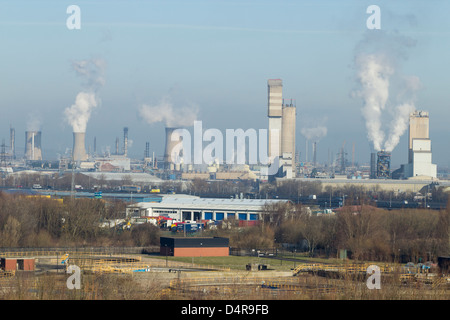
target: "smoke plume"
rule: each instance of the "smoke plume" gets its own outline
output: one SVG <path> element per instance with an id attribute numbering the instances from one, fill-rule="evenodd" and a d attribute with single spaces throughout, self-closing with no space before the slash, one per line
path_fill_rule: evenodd
<path id="1" fill-rule="evenodd" d="M 358 91 L 354 92 L 354 96 L 360 97 L 363 101 L 362 113 L 367 131 L 367 136 L 376 151 L 382 150 L 391 151 L 396 147 L 407 128 L 410 111 L 415 111 L 415 93 L 420 87 L 418 78 L 412 76 L 408 77 L 401 74 L 401 61 L 407 59 L 407 49 L 415 45 L 413 39 L 380 31 L 375 33 L 368 33 L 364 39 L 357 45 L 354 63 L 356 74 L 356 80 L 360 87 Z M 401 89 L 394 99 L 390 98 L 394 83 Z"/>
<path id="2" fill-rule="evenodd" d="M 101 59 L 91 59 L 87 60 L 76 61 L 71 64 L 76 73 L 84 79 L 84 89 L 76 95 L 75 103 L 70 107 L 66 108 L 64 113 L 67 121 L 72 127 L 74 132 L 86 132 L 87 124 L 93 109 L 98 106 L 99 102 L 97 95 L 98 90 L 103 86 L 105 81 L 104 78 L 105 62 Z"/>
<path id="3" fill-rule="evenodd" d="M 318 127 L 308 128 L 302 128 L 301 130 L 301 134 L 309 141 L 317 142 L 321 140 L 322 138 L 326 136 L 327 132 L 327 128 L 324 126 L 316 126 Z"/>
<path id="4" fill-rule="evenodd" d="M 159 122 L 163 122 L 166 127 L 181 127 L 192 126 L 194 122 L 197 118 L 198 112 L 198 107 L 191 104 L 187 106 L 179 107 L 175 108 L 169 98 L 165 97 L 156 105 L 147 105 L 145 104 L 140 107 L 139 112 L 140 116 L 146 121 L 150 124 Z"/>

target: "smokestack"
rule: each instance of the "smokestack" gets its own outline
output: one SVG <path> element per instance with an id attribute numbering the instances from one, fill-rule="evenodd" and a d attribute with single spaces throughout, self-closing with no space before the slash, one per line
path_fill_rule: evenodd
<path id="1" fill-rule="evenodd" d="M 316 163 L 317 147 L 317 142 L 313 142 L 313 163 L 314 167 L 316 167 Z"/>
<path id="2" fill-rule="evenodd" d="M 178 159 L 178 163 L 180 159 L 174 158 L 182 155 L 176 154 L 173 153 L 176 152 L 175 148 L 178 144 L 180 140 L 180 135 L 174 132 L 174 131 L 179 128 L 173 128 L 167 127 L 165 128 L 166 136 L 166 141 L 164 158 L 165 166 L 166 169 L 173 169 L 174 165 L 173 165 Z"/>
<path id="3" fill-rule="evenodd" d="M 88 158 L 85 148 L 85 132 L 73 132 L 73 151 L 72 155 L 74 161 L 86 161 Z"/>
<path id="4" fill-rule="evenodd" d="M 42 160 L 41 141 L 41 132 L 39 131 L 26 131 L 25 136 L 26 137 L 25 142 L 25 159 L 28 160 Z"/>
<path id="5" fill-rule="evenodd" d="M 146 142 L 145 145 L 144 158 L 149 158 L 150 154 L 149 151 L 150 153 L 149 146 L 150 148 L 149 142 Z"/>
<path id="6" fill-rule="evenodd" d="M 119 139 L 117 136 L 116 141 L 116 148 L 115 146 L 116 149 L 115 154 L 118 155 L 119 155 Z"/>
<path id="7" fill-rule="evenodd" d="M 370 178 L 372 179 L 376 179 L 377 174 L 376 165 L 376 153 L 372 152 L 371 154 L 370 163 Z"/>
<path id="8" fill-rule="evenodd" d="M 128 137 L 128 127 L 124 127 L 124 141 L 123 152 L 124 156 L 127 156 Z"/>
<path id="9" fill-rule="evenodd" d="M 14 128 L 10 128 L 10 151 L 12 159 L 15 159 L 15 130 Z"/>

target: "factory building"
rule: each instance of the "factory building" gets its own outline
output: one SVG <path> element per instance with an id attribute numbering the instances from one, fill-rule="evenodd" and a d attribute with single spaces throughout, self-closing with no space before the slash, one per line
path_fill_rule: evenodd
<path id="1" fill-rule="evenodd" d="M 281 156 L 282 128 L 282 117 L 283 113 L 282 108 L 283 101 L 282 92 L 282 79 L 268 79 L 268 105 L 269 131 L 268 146 L 269 144 L 268 153 L 269 157 Z M 277 140 L 273 140 L 274 137 Z"/>
<path id="2" fill-rule="evenodd" d="M 437 166 L 432 163 L 432 156 L 431 141 L 429 137 L 429 113 L 424 111 L 415 111 L 410 114 L 409 125 L 408 161 L 408 163 L 402 166 L 403 170 L 403 176 L 406 178 L 420 177 L 433 178 L 437 178 Z"/>
<path id="3" fill-rule="evenodd" d="M 284 102 L 282 90 L 282 79 L 268 79 L 268 115 L 269 121 L 268 154 L 269 158 L 272 157 L 278 156 L 280 169 L 278 175 L 279 177 L 290 178 L 294 178 L 296 170 L 295 161 L 295 146 L 296 124 L 296 107 L 291 103 L 286 105 Z"/>
<path id="4" fill-rule="evenodd" d="M 261 220 L 261 215 L 264 214 L 264 209 L 266 204 L 288 203 L 290 200 L 244 199 L 201 198 L 196 196 L 184 197 L 180 197 L 164 197 L 159 203 L 136 203 L 127 207 L 127 217 L 133 218 L 146 217 L 164 217 L 181 222 L 188 221 L 198 221 L 209 220 L 220 221 L 225 220 L 252 221 Z"/>
<path id="5" fill-rule="evenodd" d="M 391 153 L 383 150 L 377 153 L 376 175 L 377 179 L 386 179 L 390 178 L 390 171 Z"/>

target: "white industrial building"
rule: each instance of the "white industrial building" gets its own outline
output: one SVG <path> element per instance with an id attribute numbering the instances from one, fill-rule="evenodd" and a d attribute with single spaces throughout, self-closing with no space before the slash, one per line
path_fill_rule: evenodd
<path id="1" fill-rule="evenodd" d="M 404 166 L 404 170 L 405 176 L 409 178 L 425 176 L 426 177 L 437 178 L 437 165 L 432 163 L 431 139 L 413 139 L 412 144 L 411 163 L 409 163 Z"/>
<path id="2" fill-rule="evenodd" d="M 196 196 L 164 196 L 161 202 L 144 202 L 132 204 L 127 207 L 127 217 L 131 218 L 150 217 L 156 217 L 161 216 L 178 221 L 189 221 L 212 220 L 217 221 L 234 219 L 235 220 L 243 220 L 247 221 L 256 220 L 260 220 L 266 204 L 288 203 L 290 200 L 245 199 L 200 198 Z"/>
<path id="3" fill-rule="evenodd" d="M 269 158 L 279 157 L 279 165 L 281 169 L 278 174 L 282 177 L 287 178 L 295 178 L 296 169 L 295 168 L 295 147 L 296 125 L 296 106 L 292 102 L 288 104 L 284 102 L 282 90 L 283 86 L 281 79 L 268 79 L 268 107 L 269 129 L 269 141 L 268 150 Z M 260 170 L 264 180 L 267 173 L 267 168 Z M 275 141 L 271 140 L 274 138 L 278 139 Z"/>
<path id="4" fill-rule="evenodd" d="M 429 113 L 424 111 L 415 111 L 410 114 L 409 127 L 408 161 L 408 163 L 402 166 L 403 168 L 403 176 L 406 178 L 437 178 L 437 166 L 432 163 L 432 154 L 431 141 L 429 137 Z"/>

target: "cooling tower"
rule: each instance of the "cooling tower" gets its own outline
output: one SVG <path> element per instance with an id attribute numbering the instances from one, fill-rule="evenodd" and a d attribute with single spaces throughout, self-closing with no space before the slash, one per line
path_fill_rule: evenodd
<path id="1" fill-rule="evenodd" d="M 164 153 L 164 158 L 165 168 L 168 169 L 173 169 L 174 167 L 174 163 L 178 162 L 179 163 L 180 161 L 180 157 L 179 159 L 180 154 L 174 154 L 178 151 L 174 148 L 179 144 L 181 136 L 177 133 L 174 131 L 179 128 L 167 128 L 166 126 L 166 145 Z"/>
<path id="2" fill-rule="evenodd" d="M 290 153 L 293 158 L 295 154 L 295 145 L 296 123 L 296 107 L 291 104 L 287 105 L 284 105 L 282 111 L 282 124 L 281 147 L 281 154 Z"/>
<path id="3" fill-rule="evenodd" d="M 26 131 L 25 136 L 25 159 L 28 160 L 42 160 L 41 141 L 41 132 L 39 131 Z"/>
<path id="4" fill-rule="evenodd" d="M 73 135 L 73 150 L 72 154 L 74 162 L 75 161 L 86 161 L 88 158 L 85 148 L 85 133 L 83 132 L 74 132 Z"/>

